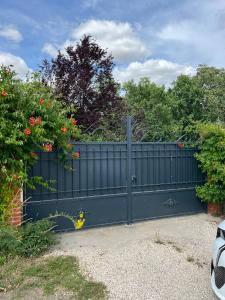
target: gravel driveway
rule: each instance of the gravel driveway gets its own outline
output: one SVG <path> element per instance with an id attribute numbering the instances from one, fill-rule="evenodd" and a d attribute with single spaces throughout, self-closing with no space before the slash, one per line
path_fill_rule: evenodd
<path id="1" fill-rule="evenodd" d="M 105 283 L 109 291 L 109 299 L 118 300 L 122 299 L 131 300 L 141 299 L 146 300 L 162 300 L 166 299 L 177 300 L 196 300 L 202 299 L 209 300 L 215 299 L 210 288 L 210 275 L 211 245 L 216 233 L 216 225 L 221 220 L 204 214 L 172 218 L 150 221 L 139 223 L 129 226 L 118 226 L 86 230 L 77 232 L 60 234 L 60 243 L 52 254 L 59 255 L 76 255 L 80 260 L 81 267 L 85 273 L 97 280 Z"/>

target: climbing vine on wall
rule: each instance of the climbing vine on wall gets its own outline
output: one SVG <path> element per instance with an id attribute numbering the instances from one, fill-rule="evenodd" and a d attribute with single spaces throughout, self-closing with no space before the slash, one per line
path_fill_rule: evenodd
<path id="1" fill-rule="evenodd" d="M 223 203 L 225 200 L 225 129 L 222 125 L 210 124 L 201 124 L 197 126 L 197 130 L 200 136 L 200 152 L 195 155 L 200 164 L 201 169 L 205 173 L 207 178 L 206 183 L 202 186 L 197 187 L 197 193 L 200 198 L 205 202 L 218 203 Z"/>
<path id="2" fill-rule="evenodd" d="M 73 152 L 73 148 L 69 142 L 71 138 L 76 139 L 79 135 L 79 131 L 76 120 L 74 116 L 67 118 L 67 111 L 65 107 L 63 108 L 60 102 L 54 99 L 50 89 L 40 81 L 38 74 L 32 74 L 26 81 L 17 79 L 16 74 L 8 67 L 1 66 L 0 71 L 0 171 L 0 214 L 1 220 L 9 205 L 13 191 L 21 187 L 24 183 L 28 184 L 33 188 L 36 182 L 48 186 L 41 178 L 29 178 L 28 171 L 39 158 L 38 151 L 50 152 L 60 150 L 62 160 L 66 161 L 69 154 L 74 158 L 76 157 Z"/>

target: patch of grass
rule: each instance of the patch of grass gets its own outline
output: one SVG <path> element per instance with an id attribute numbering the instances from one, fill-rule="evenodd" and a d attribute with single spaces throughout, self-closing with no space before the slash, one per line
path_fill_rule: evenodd
<path id="1" fill-rule="evenodd" d="M 4 258 L 4 262 L 0 265 L 0 287 L 2 291 L 6 291 L 6 292 L 17 288 L 23 282 L 23 278 L 21 274 L 21 273 L 28 264 L 28 260 L 26 259 L 22 259 L 18 257 L 14 258 L 8 257 L 9 258 Z"/>
<path id="2" fill-rule="evenodd" d="M 3 265 L 6 261 L 6 257 L 4 256 L 0 256 L 0 266 Z"/>
<path id="3" fill-rule="evenodd" d="M 38 288 L 43 291 L 43 295 L 53 295 L 59 288 L 71 293 L 73 299 L 85 300 L 89 299 L 96 300 L 105 299 L 107 294 L 106 288 L 102 283 L 93 281 L 86 278 L 80 271 L 78 262 L 76 258 L 71 256 L 59 256 L 57 257 L 50 257 L 43 260 L 37 259 L 27 259 L 15 258 L 9 260 L 0 266 L 0 288 L 1 288 L 7 291 L 15 291 L 16 296 L 23 299 L 23 295 L 28 291 L 32 293 L 32 289 Z"/>

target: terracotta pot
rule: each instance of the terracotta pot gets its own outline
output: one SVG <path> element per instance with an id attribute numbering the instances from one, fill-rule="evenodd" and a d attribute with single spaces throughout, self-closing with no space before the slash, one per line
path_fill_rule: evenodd
<path id="1" fill-rule="evenodd" d="M 184 144 L 180 142 L 177 143 L 178 148 L 183 149 L 184 148 Z"/>
<path id="2" fill-rule="evenodd" d="M 224 213 L 223 208 L 223 204 L 219 203 L 208 203 L 208 213 L 214 216 L 220 216 Z"/>

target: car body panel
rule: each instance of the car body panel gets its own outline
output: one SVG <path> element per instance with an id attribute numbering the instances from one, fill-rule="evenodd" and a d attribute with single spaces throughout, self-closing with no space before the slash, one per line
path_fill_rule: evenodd
<path id="1" fill-rule="evenodd" d="M 211 284 L 213 291 L 217 297 L 221 300 L 225 300 L 225 286 L 224 286 L 220 289 L 217 288 L 215 284 L 215 273 L 213 270 L 211 278 Z"/>
<path id="2" fill-rule="evenodd" d="M 212 246 L 212 255 L 211 274 L 211 286 L 213 291 L 217 297 L 221 300 L 225 300 L 225 220 L 218 225 L 217 234 L 217 236 Z"/>

